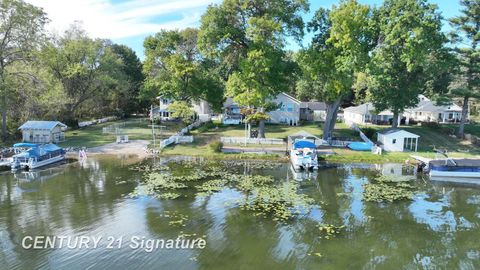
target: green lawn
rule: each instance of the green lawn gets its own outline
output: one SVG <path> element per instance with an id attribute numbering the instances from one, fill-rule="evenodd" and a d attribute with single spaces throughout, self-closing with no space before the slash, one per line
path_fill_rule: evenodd
<path id="1" fill-rule="evenodd" d="M 125 120 L 122 120 L 104 123 L 80 129 L 67 131 L 65 135 L 66 141 L 59 144 L 63 147 L 93 147 L 111 143 L 116 141 L 116 134 L 104 134 L 102 131 L 104 127 L 114 126 L 119 128 L 122 130 L 122 134 L 129 136 L 129 140 L 152 140 L 152 131 L 149 119 L 129 119 Z M 156 139 L 163 139 L 177 132 L 180 128 L 179 124 L 170 122 L 160 124 L 166 127 L 161 135 L 158 127 L 156 130 Z"/>
<path id="2" fill-rule="evenodd" d="M 408 131 L 420 136 L 419 140 L 418 151 L 421 152 L 432 152 L 434 146 L 438 149 L 445 149 L 451 152 L 478 154 L 480 154 L 480 148 L 472 144 L 465 140 L 461 140 L 450 134 L 448 130 L 454 128 L 454 126 L 448 125 L 443 125 L 436 128 L 432 127 L 418 126 L 400 126 L 400 128 Z M 383 129 L 388 128 L 388 126 L 368 125 L 369 128 L 372 128 L 378 131 Z M 480 130 L 480 125 L 469 125 L 469 129 L 476 129 Z M 376 139 L 376 135 L 374 138 Z"/>

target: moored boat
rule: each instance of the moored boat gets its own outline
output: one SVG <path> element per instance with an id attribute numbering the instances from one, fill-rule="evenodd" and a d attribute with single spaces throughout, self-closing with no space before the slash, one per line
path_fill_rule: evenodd
<path id="1" fill-rule="evenodd" d="M 318 169 L 318 160 L 316 151 L 316 147 L 315 143 L 309 140 L 305 139 L 298 139 L 294 141 L 294 142 L 290 151 L 290 158 L 293 166 L 295 170 L 302 169 L 308 170 L 313 169 L 315 170 Z"/>
<path id="2" fill-rule="evenodd" d="M 11 170 L 24 169 L 33 169 L 51 164 L 65 159 L 65 153 L 64 149 L 54 144 L 47 144 L 39 145 L 31 143 L 18 143 L 13 145 L 16 154 L 12 157 Z"/>
<path id="3" fill-rule="evenodd" d="M 480 159 L 453 159 L 449 158 L 442 160 L 431 160 L 428 164 L 429 175 L 432 180 L 441 181 L 454 182 L 469 183 L 480 184 Z"/>

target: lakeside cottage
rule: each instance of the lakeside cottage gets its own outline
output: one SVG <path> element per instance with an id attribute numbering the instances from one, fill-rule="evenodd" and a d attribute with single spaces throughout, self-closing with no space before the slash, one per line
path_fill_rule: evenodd
<path id="1" fill-rule="evenodd" d="M 446 105 L 436 105 L 429 99 L 423 95 L 419 95 L 419 99 L 420 101 L 416 107 L 405 110 L 404 115 L 406 118 L 406 123 L 407 125 L 411 119 L 418 122 L 427 122 L 450 123 L 455 123 L 461 121 L 462 112 L 462 108 L 454 103 Z"/>
<path id="2" fill-rule="evenodd" d="M 157 106 L 152 109 L 152 113 L 155 118 L 158 118 L 163 121 L 168 120 L 173 120 L 171 116 L 171 112 L 168 107 L 175 101 L 172 99 L 160 96 L 156 98 L 159 102 L 158 106 Z M 198 118 L 199 119 L 204 122 L 209 121 L 213 112 L 207 102 L 203 100 L 201 100 L 192 103 L 192 108 Z"/>
<path id="3" fill-rule="evenodd" d="M 386 110 L 380 112 L 376 112 L 374 105 L 371 103 L 367 103 L 356 106 L 349 107 L 344 109 L 344 122 L 349 125 L 354 124 L 364 124 L 368 123 L 379 124 L 388 124 L 392 122 L 393 116 L 393 112 Z"/>
<path id="4" fill-rule="evenodd" d="M 404 130 L 394 128 L 390 128 L 377 132 L 377 142 L 381 145 L 382 149 L 386 151 L 399 152 L 403 152 L 404 150 L 417 151 L 418 145 L 418 140 L 420 136 Z"/>
<path id="5" fill-rule="evenodd" d="M 65 135 L 64 131 L 68 128 L 66 125 L 58 121 L 28 121 L 19 127 L 22 133 L 22 142 L 39 143 L 56 143 L 61 142 L 65 140 Z"/>
<path id="6" fill-rule="evenodd" d="M 273 99 L 271 101 L 279 106 L 277 109 L 266 113 L 271 117 L 267 122 L 269 123 L 282 124 L 286 124 L 291 126 L 295 126 L 299 125 L 300 118 L 301 102 L 297 99 L 287 94 L 282 92 Z M 242 107 L 235 102 L 232 98 L 227 98 L 223 105 L 224 111 L 222 123 L 227 124 L 240 124 L 242 120 L 242 115 L 239 113 Z"/>
<path id="7" fill-rule="evenodd" d="M 318 122 L 325 121 L 326 117 L 326 104 L 323 102 L 314 101 L 311 101 L 307 102 L 302 102 L 300 105 L 300 120 L 304 121 L 313 122 Z"/>

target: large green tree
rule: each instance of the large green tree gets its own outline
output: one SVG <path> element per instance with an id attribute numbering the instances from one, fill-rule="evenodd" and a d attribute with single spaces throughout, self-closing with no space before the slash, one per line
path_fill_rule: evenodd
<path id="1" fill-rule="evenodd" d="M 123 116 L 130 115 L 131 113 L 143 111 L 149 105 L 139 99 L 140 91 L 143 85 L 143 82 L 145 78 L 143 74 L 143 67 L 142 63 L 134 51 L 130 48 L 124 45 L 112 44 L 111 47 L 112 52 L 118 56 L 122 61 L 121 70 L 123 74 L 123 81 L 126 83 L 118 86 L 123 91 L 117 91 L 113 93 L 112 101 L 116 104 L 116 114 Z"/>
<path id="2" fill-rule="evenodd" d="M 232 97 L 238 104 L 256 109 L 256 114 L 249 117 L 259 122 L 258 138 L 265 138 L 264 124 L 267 117 L 265 113 L 271 106 L 270 100 L 281 91 L 287 91 L 289 86 L 289 76 L 293 70 L 293 66 L 284 50 L 287 35 L 299 40 L 303 35 L 303 22 L 301 12 L 308 10 L 308 3 L 304 0 L 224 0 L 221 4 L 209 6 L 206 12 L 202 17 L 199 38 L 199 47 L 204 54 L 218 63 L 222 71 L 221 75 L 227 82 L 227 95 Z"/>
<path id="3" fill-rule="evenodd" d="M 461 0 L 460 3 L 462 7 L 462 15 L 455 17 L 450 20 L 451 25 L 454 29 L 452 36 L 452 42 L 456 45 L 456 49 L 459 67 L 459 71 L 454 81 L 451 85 L 451 94 L 456 97 L 461 98 L 463 102 L 462 117 L 457 135 L 463 139 L 464 133 L 464 126 L 468 116 L 468 111 L 469 101 L 473 98 L 480 98 L 480 48 L 477 47 L 480 40 L 480 0 Z"/>
<path id="4" fill-rule="evenodd" d="M 124 82 L 123 64 L 122 59 L 112 52 L 111 43 L 105 40 L 89 38 L 82 29 L 74 25 L 60 37 L 53 39 L 51 43 L 44 47 L 42 53 L 42 63 L 53 75 L 54 79 L 58 81 L 62 86 L 67 100 L 58 100 L 59 104 L 63 104 L 64 108 L 62 116 L 63 120 L 70 126 L 76 126 L 78 119 L 83 111 L 89 116 L 94 116 L 91 114 L 99 114 L 103 111 L 98 106 L 108 106 L 103 98 L 108 95 L 110 91 L 115 91 L 119 90 Z M 89 108 L 82 108 L 84 104 L 89 104 Z"/>
<path id="5" fill-rule="evenodd" d="M 297 61 L 303 72 L 301 79 L 297 82 L 297 95 L 303 99 L 314 99 L 325 101 L 327 108 L 327 112 L 323 135 L 324 139 L 330 138 L 334 127 L 339 106 L 342 100 L 351 94 L 357 72 L 361 71 L 368 61 L 368 54 L 372 44 L 372 37 L 373 33 L 370 28 L 371 12 L 368 6 L 359 4 L 356 0 L 340 1 L 339 6 L 333 6 L 331 10 L 320 8 L 316 13 L 313 19 L 309 24 L 309 28 L 314 34 L 311 45 L 297 54 Z"/>
<path id="6" fill-rule="evenodd" d="M 7 136 L 7 113 L 12 104 L 11 100 L 14 96 L 14 89 L 25 80 L 32 80 L 33 76 L 29 73 L 27 68 L 19 68 L 20 65 L 27 65 L 33 61 L 36 49 L 43 40 L 44 32 L 44 26 L 47 21 L 46 15 L 41 9 L 20 0 L 2 0 L 0 3 L 0 106 L 2 117 L 2 140 L 5 140 Z"/>
<path id="7" fill-rule="evenodd" d="M 198 29 L 188 28 L 183 30 L 163 30 L 153 36 L 148 37 L 144 43 L 146 58 L 144 65 L 144 73 L 146 77 L 144 88 L 142 95 L 144 99 L 152 100 L 159 95 L 179 101 L 185 101 L 189 102 L 201 99 L 206 100 L 213 108 L 220 108 L 223 98 L 223 85 L 221 81 L 215 73 L 215 64 L 203 57 L 197 48 L 197 43 Z"/>
<path id="8" fill-rule="evenodd" d="M 446 40 L 441 31 L 441 18 L 436 5 L 430 4 L 425 0 L 406 0 L 402 1 L 386 0 L 375 15 L 377 30 L 377 44 L 372 53 L 372 59 L 367 69 L 368 79 L 368 97 L 378 111 L 390 109 L 394 115 L 392 126 L 398 127 L 398 117 L 406 108 L 415 106 L 418 102 L 418 95 L 424 92 L 432 79 L 429 67 L 435 59 L 434 55 L 441 51 Z"/>

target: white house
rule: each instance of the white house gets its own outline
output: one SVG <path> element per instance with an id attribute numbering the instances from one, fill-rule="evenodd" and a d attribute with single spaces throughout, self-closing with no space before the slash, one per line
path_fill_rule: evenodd
<path id="1" fill-rule="evenodd" d="M 223 109 L 224 111 L 222 119 L 222 123 L 228 125 L 237 125 L 241 123 L 242 122 L 241 107 L 241 106 L 236 103 L 231 97 L 227 97 L 224 103 L 223 104 Z"/>
<path id="2" fill-rule="evenodd" d="M 406 109 L 404 115 L 406 118 L 406 123 L 413 119 L 418 122 L 428 122 L 451 123 L 460 122 L 462 114 L 462 108 L 459 106 L 453 103 L 449 105 L 436 105 L 429 99 L 423 95 L 419 95 L 420 100 L 417 106 L 412 108 Z"/>
<path id="3" fill-rule="evenodd" d="M 280 123 L 287 124 L 293 126 L 298 126 L 300 119 L 300 108 L 301 102 L 295 98 L 283 92 L 274 97 L 275 98 L 271 101 L 280 106 L 276 110 L 266 113 L 270 116 L 269 123 Z"/>
<path id="4" fill-rule="evenodd" d="M 404 150 L 417 151 L 418 145 L 418 140 L 420 136 L 404 130 L 400 129 L 390 128 L 377 132 L 377 142 L 381 145 L 382 149 L 386 151 L 399 152 L 403 152 Z"/>
<path id="5" fill-rule="evenodd" d="M 301 102 L 300 107 L 300 120 L 309 121 L 319 122 L 320 121 L 325 121 L 326 117 L 326 104 L 323 102 L 314 101 L 311 101 L 307 102 Z"/>
<path id="6" fill-rule="evenodd" d="M 22 142 L 41 143 L 57 143 L 65 140 L 65 136 L 64 131 L 66 130 L 67 126 L 61 122 L 55 121 L 28 121 L 21 125 L 18 129 L 22 131 Z"/>
<path id="7" fill-rule="evenodd" d="M 375 106 L 371 103 L 367 103 L 356 106 L 349 107 L 344 109 L 344 122 L 348 124 L 364 124 L 368 123 L 383 124 L 389 124 L 393 117 L 393 112 L 386 110 L 379 112 L 375 112 Z"/>
<path id="8" fill-rule="evenodd" d="M 153 108 L 153 112 L 152 112 L 155 117 L 159 118 L 163 121 L 164 120 L 172 120 L 171 113 L 168 108 L 175 101 L 172 99 L 159 96 L 157 99 L 159 102 L 159 106 Z M 204 100 L 200 100 L 196 102 L 193 102 L 192 107 L 193 110 L 201 121 L 209 121 L 211 118 L 212 111 L 208 103 Z"/>
<path id="9" fill-rule="evenodd" d="M 266 113 L 270 116 L 268 123 L 286 124 L 294 126 L 298 125 L 300 120 L 300 106 L 301 102 L 295 98 L 287 94 L 282 92 L 273 99 L 271 101 L 279 106 L 277 109 Z M 232 98 L 227 98 L 224 104 L 223 124 L 240 124 L 242 119 L 242 115 L 240 114 L 241 106 L 236 103 Z"/>

